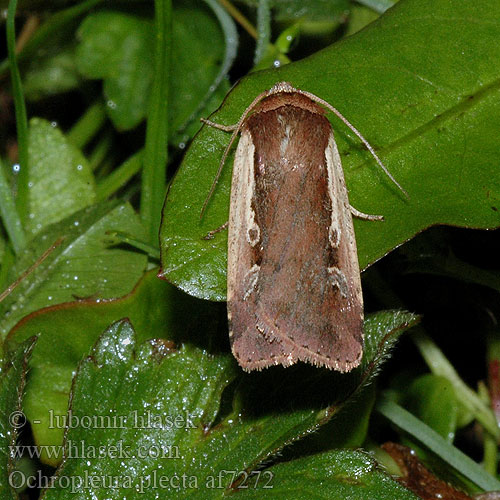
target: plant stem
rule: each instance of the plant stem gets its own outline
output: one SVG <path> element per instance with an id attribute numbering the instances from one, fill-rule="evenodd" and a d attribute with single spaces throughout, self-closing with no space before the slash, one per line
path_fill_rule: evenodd
<path id="1" fill-rule="evenodd" d="M 157 246 L 160 221 L 166 186 L 166 170 L 168 155 L 168 93 L 170 69 L 171 37 L 171 0 L 155 0 L 155 22 L 156 44 L 154 80 L 150 99 L 146 133 L 146 138 L 141 190 L 141 215 L 147 230 L 150 244 Z"/>
<path id="2" fill-rule="evenodd" d="M 252 38 L 257 39 L 258 37 L 258 33 L 254 27 L 242 13 L 227 0 L 219 0 L 220 2 L 229 13 L 247 32 Z"/>
<path id="3" fill-rule="evenodd" d="M 27 115 L 19 69 L 17 63 L 15 42 L 15 15 L 17 7 L 17 0 L 10 0 L 8 9 L 7 22 L 7 35 L 8 57 L 10 66 L 14 100 L 17 132 L 18 150 L 18 154 L 20 170 L 18 177 L 18 185 L 16 205 L 21 222 L 27 217 L 28 205 L 29 154 L 28 150 L 29 144 Z"/>
<path id="4" fill-rule="evenodd" d="M 23 249 L 26 243 L 26 238 L 24 230 L 16 208 L 14 200 L 12 196 L 11 190 L 6 178 L 3 166 L 0 161 L 0 215 L 13 249 L 16 255 Z"/>
<path id="5" fill-rule="evenodd" d="M 128 159 L 121 165 L 113 171 L 97 185 L 96 193 L 98 202 L 106 199 L 125 185 L 133 176 L 139 172 L 143 164 L 143 160 L 144 150 L 140 150 Z"/>
<path id="6" fill-rule="evenodd" d="M 80 149 L 81 149 L 92 139 L 102 126 L 105 120 L 106 116 L 104 105 L 99 101 L 89 107 L 67 134 L 67 140 Z"/>

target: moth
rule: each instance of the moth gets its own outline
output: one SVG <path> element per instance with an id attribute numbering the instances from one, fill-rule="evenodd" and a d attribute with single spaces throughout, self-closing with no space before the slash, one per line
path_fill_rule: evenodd
<path id="1" fill-rule="evenodd" d="M 359 365 L 363 354 L 363 299 L 352 215 L 368 220 L 382 220 L 382 216 L 364 214 L 350 206 L 340 157 L 331 126 L 325 115 L 325 107 L 339 117 L 362 141 L 391 180 L 404 192 L 360 133 L 335 108 L 314 94 L 294 88 L 290 83 L 281 82 L 256 97 L 244 112 L 237 125 L 225 126 L 203 119 L 206 124 L 234 133 L 221 161 L 218 173 L 204 207 L 212 194 L 224 163 L 237 134 L 241 133 L 235 155 L 231 186 L 228 245 L 227 294 L 230 344 L 235 358 L 245 371 L 258 370 L 274 365 L 289 366 L 301 361 L 346 373 Z"/>

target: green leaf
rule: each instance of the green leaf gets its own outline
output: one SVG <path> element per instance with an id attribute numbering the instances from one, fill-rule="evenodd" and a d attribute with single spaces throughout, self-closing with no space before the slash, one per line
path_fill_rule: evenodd
<path id="1" fill-rule="evenodd" d="M 500 15 L 500 4 L 493 0 L 473 4 L 465 0 L 450 3 L 427 0 L 408 0 L 398 4 L 360 32 L 301 61 L 276 70 L 257 73 L 243 80 L 231 93 L 213 120 L 226 125 L 236 123 L 244 110 L 257 95 L 279 81 L 289 81 L 297 87 L 313 93 L 337 107 L 374 147 L 388 168 L 411 196 L 407 200 L 391 183 L 353 134 L 337 120 L 332 120 L 343 163 L 351 204 L 364 212 L 384 215 L 384 222 L 354 220 L 360 265 L 363 269 L 431 224 L 449 224 L 467 227 L 497 228 L 500 191 L 500 178 L 497 171 L 500 136 L 493 131 L 500 129 L 500 103 L 496 81 L 500 68 L 500 26 L 490 21 Z M 200 212 L 230 135 L 224 132 L 205 127 L 194 140 L 172 185 L 164 208 L 161 235 L 163 276 L 190 294 L 223 301 L 226 289 L 227 242 L 225 233 L 220 233 L 210 242 L 201 238 L 228 220 L 231 165 L 229 160 L 201 222 Z"/>
<path id="2" fill-rule="evenodd" d="M 346 36 L 350 36 L 359 31 L 372 22 L 376 20 L 379 16 L 379 14 L 370 8 L 363 6 L 364 5 L 353 4 L 349 17 L 349 22 L 347 27 Z"/>
<path id="3" fill-rule="evenodd" d="M 362 446 L 367 436 L 370 418 L 375 400 L 376 390 L 374 383 L 357 392 L 356 396 L 349 399 L 332 419 L 315 432 L 297 443 L 290 449 L 294 456 L 301 455 L 309 455 L 316 453 L 329 451 L 333 449 L 348 448 L 358 448 Z"/>
<path id="4" fill-rule="evenodd" d="M 81 82 L 81 77 L 76 68 L 73 47 L 69 47 L 58 45 L 48 50 L 44 47 L 43 55 L 29 60 L 29 65 L 24 74 L 24 88 L 27 100 L 38 100 L 53 95 L 69 91 L 77 87 Z"/>
<path id="5" fill-rule="evenodd" d="M 155 498 L 157 491 L 144 483 L 156 475 L 174 479 L 164 481 L 164 493 L 207 499 L 224 497 L 235 478 L 229 471 L 237 471 L 236 475 L 257 470 L 261 463 L 269 460 L 286 445 L 316 430 L 334 416 L 341 403 L 324 408 L 321 404 L 325 394 L 316 400 L 305 397 L 301 385 L 316 381 L 331 389 L 330 396 L 339 388 L 338 380 L 351 381 L 354 390 L 377 370 L 386 355 L 387 337 L 394 337 L 415 317 L 407 313 L 374 315 L 368 322 L 367 334 L 370 338 L 365 362 L 358 375 L 350 376 L 304 366 L 294 370 L 278 368 L 242 377 L 235 391 L 232 411 L 226 412 L 220 402 L 224 390 L 236 374 L 234 361 L 229 354 L 209 354 L 204 350 L 189 344 L 176 349 L 169 341 L 155 340 L 139 345 L 129 324 L 124 321 L 112 325 L 81 364 L 73 384 L 70 407 L 72 423 L 66 436 L 66 458 L 56 475 L 62 478 L 101 475 L 130 478 L 127 491 L 144 491 L 145 498 Z M 362 453 L 351 455 L 323 456 L 329 465 L 323 471 L 331 493 L 343 485 L 355 494 L 356 487 L 374 488 L 383 494 L 385 484 L 389 491 L 405 491 L 375 469 L 375 464 Z M 61 489 L 47 490 L 45 498 L 83 498 L 90 491 Z M 282 473 L 278 470 L 284 489 L 288 478 L 302 468 L 300 460 L 295 468 L 293 463 Z M 108 418 L 108 425 L 93 426 L 79 424 L 85 418 L 102 418 Z M 86 457 L 69 457 L 71 447 L 77 447 L 84 442 L 87 452 Z M 118 460 L 106 451 L 117 444 L 127 453 Z M 124 486 L 106 492 L 106 498 L 123 498 Z M 104 447 L 103 455 L 97 458 L 89 456 L 88 450 Z M 356 470 L 361 476 L 352 485 Z M 157 453 L 163 451 L 167 458 L 158 458 Z M 99 488 L 95 487 L 93 494 L 99 497 Z M 180 429 L 171 424 L 176 418 Z M 374 353 L 371 349 L 376 343 L 379 347 Z M 291 386 L 291 376 L 297 383 Z"/>
<path id="6" fill-rule="evenodd" d="M 184 149 L 187 140 L 193 136 L 200 128 L 199 117 L 206 117 L 208 113 L 216 109 L 229 88 L 229 83 L 226 78 L 237 55 L 238 43 L 238 34 L 234 20 L 218 0 L 204 0 L 218 20 L 224 39 L 224 57 L 220 64 L 217 59 L 212 60 L 212 65 L 218 66 L 218 72 L 209 87 L 203 99 L 197 97 L 198 101 L 197 107 L 191 111 L 191 115 L 180 125 L 172 124 L 177 133 L 171 135 L 171 142 Z M 189 79 L 178 83 L 173 76 L 170 91 L 175 96 L 193 81 Z M 185 61 L 181 60 L 186 51 L 179 51 L 180 60 L 173 63 L 176 68 L 180 64 L 188 70 L 193 62 L 192 57 Z M 202 77 L 212 73 L 213 68 L 207 68 Z M 173 29 L 175 38 L 175 31 L 181 23 L 175 23 Z M 203 36 L 207 31 L 197 32 L 198 36 Z M 191 107 L 190 99 L 184 104 Z M 178 89 L 173 87 L 183 83 Z M 173 56 L 178 55 L 174 48 Z M 206 64 L 206 58 L 201 63 Z M 199 63 L 194 69 L 199 69 Z M 213 39 L 207 43 L 212 43 Z M 172 104 L 176 105 L 176 100 Z"/>
<path id="7" fill-rule="evenodd" d="M 172 68 L 176 68 L 171 74 L 169 95 L 171 96 L 171 104 L 169 116 L 170 127 L 170 137 L 177 142 L 186 142 L 200 127 L 199 118 L 204 117 L 217 108 L 229 87 L 229 83 L 223 78 L 229 70 L 236 55 L 237 31 L 222 14 L 218 13 L 219 22 L 224 21 L 224 36 L 214 14 L 205 6 L 185 1 L 183 6 L 174 6 L 172 20 Z M 178 129 L 183 133 L 183 138 L 173 135 Z M 190 127 L 184 130 L 188 123 L 192 123 Z"/>
<path id="8" fill-rule="evenodd" d="M 156 277 L 156 271 L 151 271 L 128 296 L 108 301 L 102 301 L 91 298 L 47 308 L 32 314 L 14 328 L 7 340 L 7 348 L 12 351 L 20 343 L 35 334 L 39 336 L 37 345 L 30 363 L 30 373 L 24 403 L 25 411 L 29 420 L 40 422 L 32 428 L 37 445 L 61 445 L 64 428 L 50 426 L 49 408 L 54 414 L 65 414 L 68 404 L 68 396 L 71 386 L 71 381 L 78 364 L 108 325 L 125 317 L 129 317 L 136 330 L 140 343 L 150 338 L 165 337 L 177 342 L 184 341 L 190 334 L 200 344 L 213 347 L 212 334 L 218 323 L 218 305 L 191 298 Z M 44 460 L 53 464 L 57 464 L 57 457 L 42 456 Z M 199 331 L 204 331 L 203 343 L 199 339 Z M 193 309 L 198 313 L 193 316 Z"/>
<path id="9" fill-rule="evenodd" d="M 237 497 L 243 500 L 260 499 L 266 495 L 274 500 L 287 500 L 292 498 L 296 500 L 345 500 L 365 500 L 369 499 L 384 500 L 418 500 L 414 494 L 395 481 L 367 454 L 360 451 L 341 450 L 331 452 L 279 464 L 259 472 L 254 472 L 245 485 L 237 489 Z"/>
<path id="10" fill-rule="evenodd" d="M 21 479 L 20 474 L 15 471 L 16 464 L 14 460 L 13 447 L 16 442 L 19 431 L 27 421 L 22 411 L 22 398 L 25 386 L 28 361 L 31 355 L 36 339 L 32 338 L 27 340 L 13 353 L 11 358 L 2 371 L 0 382 L 0 409 L 1 413 L 0 424 L 0 446 L 2 462 L 0 481 L 0 499 L 13 499 L 18 498 L 11 488 L 11 484 L 17 484 Z"/>
<path id="11" fill-rule="evenodd" d="M 144 493 L 144 498 L 156 498 L 157 492 L 145 483 L 153 475 L 180 476 L 192 467 L 198 468 L 203 463 L 209 467 L 213 465 L 206 457 L 197 453 L 197 444 L 211 440 L 210 431 L 218 412 L 221 393 L 234 377 L 230 355 L 214 357 L 199 349 L 187 346 L 176 349 L 170 348 L 168 344 L 156 339 L 137 347 L 135 334 L 128 322 L 122 321 L 111 326 L 99 340 L 87 358 L 80 365 L 73 385 L 70 408 L 73 422 L 83 422 L 83 418 L 102 418 L 110 424 L 87 428 L 83 425 L 71 426 L 65 439 L 66 455 L 71 454 L 70 447 L 84 445 L 87 450 L 103 448 L 103 456 L 67 458 L 56 475 L 61 476 L 83 477 L 87 474 L 102 474 L 130 479 L 131 485 L 106 491 L 106 498 L 122 498 L 126 490 Z M 98 487 L 85 490 L 71 491 L 65 488 L 47 490 L 45 498 L 86 498 L 88 494 L 101 496 L 103 491 Z M 124 451 L 119 460 L 110 455 L 117 445 Z M 176 488 L 165 486 L 164 494 Z"/>
<path id="12" fill-rule="evenodd" d="M 85 0 L 68 8 L 64 4 L 69 2 L 61 2 L 56 8 L 62 10 L 52 11 L 50 8 L 40 20 L 41 24 L 22 45 L 22 49 L 19 54 L 18 59 L 22 63 L 25 92 L 28 100 L 38 100 L 75 89 L 83 82 L 75 61 L 75 32 L 78 26 L 80 18 L 103 0 Z M 34 6 L 27 6 L 25 2 L 21 2 L 21 8 L 30 10 Z M 48 7 L 41 3 L 40 7 Z M 69 101 L 74 102 L 70 97 Z"/>
<path id="13" fill-rule="evenodd" d="M 67 141 L 63 134 L 51 124 L 44 120 L 35 118 L 30 121 L 29 140 L 29 160 L 30 164 L 29 183 L 29 214 L 27 222 L 27 230 L 33 235 L 37 233 L 50 224 L 59 221 L 94 202 L 95 198 L 95 184 L 93 175 L 87 161 L 79 150 Z"/>
<path id="14" fill-rule="evenodd" d="M 144 237 L 142 226 L 130 205 L 113 202 L 92 206 L 48 227 L 36 236 L 17 260 L 9 274 L 7 282 L 11 283 L 25 270 L 29 268 L 55 241 L 62 237 L 63 241 L 35 271 L 26 278 L 21 283 L 0 305 L 0 331 L 3 337 L 24 316 L 43 307 L 84 297 L 93 297 L 97 299 L 117 297 L 129 292 L 143 273 L 147 260 L 144 255 L 120 248 L 108 248 L 106 232 L 116 230 L 125 231 L 140 239 Z"/>
<path id="15" fill-rule="evenodd" d="M 407 313 L 382 313 L 371 316 L 366 322 L 365 331 L 367 339 L 364 359 L 360 367 L 347 375 L 305 365 L 300 365 L 289 368 L 276 367 L 260 372 L 244 375 L 235 392 L 232 411 L 209 434 L 215 441 L 201 444 L 197 456 L 204 456 L 205 450 L 209 453 L 207 469 L 209 476 L 213 471 L 230 470 L 251 472 L 260 468 L 262 463 L 267 463 L 286 446 L 317 431 L 337 415 L 346 404 L 359 396 L 359 392 L 378 370 L 398 336 L 416 317 Z M 357 427 L 358 416 L 352 418 L 352 426 Z M 224 484 L 229 485 L 232 480 L 226 475 Z M 365 419 L 362 414 L 358 420 Z"/>
<path id="16" fill-rule="evenodd" d="M 81 41 L 76 50 L 77 67 L 86 78 L 104 79 L 103 91 L 107 102 L 107 113 L 117 128 L 125 130 L 135 127 L 145 116 L 152 77 L 153 66 L 144 62 L 149 61 L 154 49 L 154 30 L 151 21 L 125 14 L 113 12 L 99 12 L 86 17 L 79 29 L 78 36 Z"/>
<path id="17" fill-rule="evenodd" d="M 428 374 L 416 379 L 409 388 L 405 395 L 408 408 L 413 414 L 440 434 L 440 435 L 451 443 L 453 442 L 457 423 L 458 404 L 453 386 L 449 380 L 444 377 Z"/>
<path id="18" fill-rule="evenodd" d="M 79 30 L 80 43 L 76 52 L 78 69 L 88 78 L 105 80 L 103 91 L 108 104 L 107 113 L 117 128 L 127 130 L 136 127 L 146 116 L 153 71 L 151 55 L 154 51 L 154 26 L 151 20 L 117 12 L 108 11 L 91 14 L 84 20 Z M 219 25 L 207 6 L 193 8 L 191 2 L 173 9 L 172 32 L 172 65 L 175 69 L 171 76 L 169 93 L 173 97 L 169 112 L 169 128 L 171 137 L 189 121 L 194 121 L 192 114 L 206 113 L 206 106 L 215 109 L 214 102 L 208 102 L 199 110 L 200 103 L 206 100 L 207 92 L 218 76 L 218 66 L 224 53 L 224 40 Z M 177 136 L 176 141 L 182 140 Z"/>

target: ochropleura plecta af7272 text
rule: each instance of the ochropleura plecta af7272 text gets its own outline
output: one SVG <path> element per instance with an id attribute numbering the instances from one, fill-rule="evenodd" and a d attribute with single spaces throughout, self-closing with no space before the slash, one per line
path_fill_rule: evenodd
<path id="1" fill-rule="evenodd" d="M 241 135 L 235 155 L 232 177 L 228 234 L 227 296 L 230 338 L 233 353 L 242 368 L 248 371 L 279 364 L 286 366 L 302 361 L 347 373 L 360 364 L 363 352 L 363 301 L 352 215 L 370 220 L 381 220 L 381 216 L 363 214 L 350 206 L 340 157 L 332 129 L 321 104 L 336 114 L 363 142 L 392 181 L 402 189 L 383 165 L 368 142 L 335 108 L 311 93 L 297 89 L 286 82 L 280 82 L 254 99 L 235 126 L 225 126 L 204 120 L 208 124 L 226 131 L 232 131 L 233 135 L 221 161 L 221 169 L 237 133 Z"/>

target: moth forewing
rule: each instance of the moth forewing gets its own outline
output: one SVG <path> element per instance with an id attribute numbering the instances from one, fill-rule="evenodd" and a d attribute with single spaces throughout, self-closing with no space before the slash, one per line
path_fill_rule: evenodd
<path id="1" fill-rule="evenodd" d="M 297 360 L 290 356 L 278 342 L 270 342 L 256 329 L 255 316 L 251 308 L 238 306 L 241 302 L 246 303 L 253 291 L 260 274 L 260 267 L 252 256 L 252 250 L 259 251 L 255 246 L 259 243 L 260 237 L 259 230 L 255 223 L 255 214 L 251 205 L 255 188 L 254 155 L 255 148 L 249 130 L 243 128 L 235 155 L 232 178 L 228 232 L 228 256 L 227 289 L 229 332 L 232 351 L 241 366 L 246 370 L 261 369 L 273 364 L 291 365 Z"/>
<path id="2" fill-rule="evenodd" d="M 350 207 L 340 157 L 331 126 L 322 107 L 315 102 L 325 103 L 311 94 L 295 89 L 287 82 L 281 82 L 255 99 L 235 127 L 220 127 L 226 130 L 234 130 L 231 144 L 239 130 L 242 134 L 235 155 L 232 178 L 228 242 L 228 313 L 232 351 L 241 366 L 248 371 L 279 364 L 286 366 L 302 361 L 344 372 L 349 371 L 359 365 L 363 352 L 363 306 L 359 267 L 351 213 L 372 220 L 380 217 L 363 214 Z M 366 143 L 365 139 L 342 117 L 344 122 Z M 326 103 L 329 109 L 341 116 L 339 112 Z M 381 165 L 371 146 L 370 150 Z"/>

